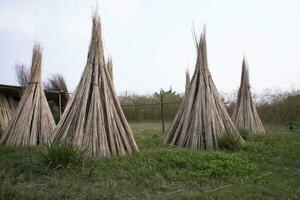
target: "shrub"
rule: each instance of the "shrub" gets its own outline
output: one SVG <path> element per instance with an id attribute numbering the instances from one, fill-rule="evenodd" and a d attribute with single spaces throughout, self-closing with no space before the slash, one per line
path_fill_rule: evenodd
<path id="1" fill-rule="evenodd" d="M 55 101 L 51 100 L 49 101 L 48 102 L 49 106 L 52 113 L 54 119 L 56 123 L 58 123 L 60 119 L 60 114 L 59 107 L 56 103 Z"/>
<path id="2" fill-rule="evenodd" d="M 240 133 L 242 137 L 244 140 L 248 140 L 250 135 L 252 134 L 248 131 L 240 131 Z"/>
<path id="3" fill-rule="evenodd" d="M 239 140 L 232 134 L 228 133 L 225 133 L 219 140 L 219 147 L 222 149 L 230 151 L 236 151 L 240 149 L 241 144 Z"/>
<path id="4" fill-rule="evenodd" d="M 84 151 L 83 151 L 77 147 L 76 147 L 69 143 L 65 142 L 61 143 L 53 143 L 46 145 L 45 149 L 41 153 L 42 159 L 42 163 L 43 163 L 49 167 L 49 168 L 56 169 L 64 167 L 69 167 L 72 165 L 76 165 L 82 162 L 83 158 Z"/>

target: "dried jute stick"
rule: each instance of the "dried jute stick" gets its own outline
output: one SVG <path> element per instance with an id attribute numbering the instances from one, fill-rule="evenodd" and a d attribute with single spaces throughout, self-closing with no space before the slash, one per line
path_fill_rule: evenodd
<path id="1" fill-rule="evenodd" d="M 67 140 L 69 142 L 86 150 L 86 153 L 93 156 L 100 156 L 121 155 L 130 154 L 138 151 L 133 135 L 121 107 L 114 90 L 112 79 L 112 64 L 110 60 L 106 66 L 105 62 L 101 34 L 100 18 L 96 13 L 93 18 L 92 35 L 86 65 L 79 83 L 74 94 L 69 101 L 63 114 L 61 119 L 56 128 L 53 135 L 53 140 L 58 142 Z"/>
<path id="2" fill-rule="evenodd" d="M 186 90 L 182 104 L 173 122 L 168 133 L 165 138 L 164 143 L 181 147 L 185 147 L 199 149 L 213 149 L 218 147 L 218 141 L 225 133 L 232 134 L 235 138 L 241 142 L 243 142 L 243 140 L 227 112 L 223 104 L 216 88 L 213 82 L 208 66 L 206 44 L 206 35 L 205 32 L 201 34 L 200 41 L 196 42 L 197 52 L 197 58 L 195 70 L 192 78 Z"/>
<path id="3" fill-rule="evenodd" d="M 32 63 L 30 77 L 30 81 L 22 95 L 21 99 L 12 118 L 1 139 L 1 144 L 5 144 L 13 146 L 23 145 L 21 146 L 30 145 L 35 145 L 48 143 L 50 136 L 53 131 L 55 127 L 55 123 L 50 109 L 44 92 L 43 86 L 41 82 L 41 69 L 42 55 L 41 48 L 39 44 L 35 44 L 33 51 Z"/>

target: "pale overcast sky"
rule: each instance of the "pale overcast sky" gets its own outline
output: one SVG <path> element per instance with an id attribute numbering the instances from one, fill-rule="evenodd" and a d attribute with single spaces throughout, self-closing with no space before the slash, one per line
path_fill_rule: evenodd
<path id="1" fill-rule="evenodd" d="M 294 0 L 158 0 L 101 0 L 99 4 L 99 12 L 101 16 L 105 53 L 113 57 L 115 85 L 118 94 L 128 91 L 140 94 L 149 94 L 162 88 L 167 89 L 171 86 L 178 91 L 183 93 L 185 81 L 185 69 L 189 67 L 190 73 L 193 73 L 196 54 L 191 31 L 191 20 L 195 25 L 198 35 L 205 23 L 207 30 L 208 54 L 209 66 L 215 83 L 218 89 L 225 92 L 238 89 L 243 55 L 247 57 L 250 69 L 250 76 L 253 90 L 257 91 L 267 88 L 300 86 L 300 0 Z M 60 73 L 65 76 L 69 89 L 74 90 L 79 80 L 86 63 L 87 52 L 90 40 L 92 8 L 96 5 L 95 0 L 53 0 L 49 1 L 33 0 L 0 0 L 0 84 L 16 84 L 14 73 L 14 63 L 23 63 L 30 66 L 33 43 L 38 40 L 43 46 L 43 79 L 54 73 Z"/>

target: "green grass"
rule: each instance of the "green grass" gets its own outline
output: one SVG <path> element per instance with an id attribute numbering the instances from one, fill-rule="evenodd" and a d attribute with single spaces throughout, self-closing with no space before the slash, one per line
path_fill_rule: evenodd
<path id="1" fill-rule="evenodd" d="M 164 134 L 162 133 L 160 123 L 150 122 L 146 123 L 130 123 L 141 152 L 133 155 L 128 156 L 105 158 L 94 158 L 86 157 L 78 164 L 65 168 L 50 170 L 44 165 L 37 165 L 40 157 L 40 153 L 45 147 L 22 147 L 14 148 L 0 145 L 0 199 L 300 199 L 300 129 L 290 130 L 288 126 L 266 126 L 268 134 L 260 136 L 248 136 L 246 143 L 241 146 L 239 151 L 234 152 L 216 151 L 201 151 L 169 147 L 162 144 Z"/>
<path id="2" fill-rule="evenodd" d="M 237 151 L 240 149 L 241 145 L 241 143 L 237 137 L 232 134 L 228 133 L 226 133 L 223 135 L 224 136 L 220 138 L 218 142 L 219 142 L 219 148 L 223 150 L 232 151 L 230 152 Z"/>
<path id="3" fill-rule="evenodd" d="M 81 163 L 82 159 L 83 159 L 84 151 L 81 150 L 77 147 L 67 142 L 63 142 L 61 143 L 52 143 L 47 145 L 46 144 L 44 148 L 45 149 L 40 152 L 40 164 L 45 166 L 51 169 L 57 169 L 67 167 L 71 167 L 80 163 Z"/>

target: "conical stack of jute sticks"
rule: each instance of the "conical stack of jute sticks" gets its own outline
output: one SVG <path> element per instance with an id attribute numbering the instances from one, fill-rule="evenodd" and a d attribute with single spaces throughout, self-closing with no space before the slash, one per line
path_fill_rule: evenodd
<path id="1" fill-rule="evenodd" d="M 192 79 L 186 92 L 180 108 L 176 116 L 164 141 L 167 144 L 184 147 L 199 149 L 206 149 L 217 148 L 219 145 L 218 140 L 225 134 L 232 134 L 235 138 L 241 142 L 243 142 L 243 140 L 227 112 L 222 102 L 211 76 L 208 66 L 206 44 L 206 36 L 205 31 L 201 34 L 200 41 L 196 41 L 197 51 L 197 58 L 195 70 Z"/>
<path id="2" fill-rule="evenodd" d="M 256 134 L 265 133 L 265 131 L 262 123 L 257 112 L 255 105 L 253 101 L 250 88 L 248 67 L 247 66 L 247 65 L 245 57 L 243 60 L 242 67 L 242 71 L 240 87 L 238 93 L 237 101 L 235 105 L 234 111 L 232 117 L 232 119 L 238 130 L 241 131 L 252 132 L 250 133 Z"/>
<path id="3" fill-rule="evenodd" d="M 187 91 L 190 83 L 190 78 L 189 71 L 190 70 L 186 69 L 186 75 L 185 73 L 186 77 L 185 90 L 186 91 Z"/>
<path id="4" fill-rule="evenodd" d="M 54 142 L 67 141 L 86 150 L 89 155 L 96 156 L 104 156 L 129 154 L 139 151 L 134 139 L 133 134 L 122 110 L 114 89 L 111 75 L 105 63 L 103 47 L 101 35 L 101 30 L 100 17 L 96 13 L 93 17 L 92 35 L 86 65 L 80 81 L 73 95 L 69 101 L 60 121 L 55 130 L 53 136 Z"/>
<path id="5" fill-rule="evenodd" d="M 110 77 L 113 82 L 113 66 L 112 59 L 110 56 L 107 60 L 107 62 L 106 66 L 110 76 Z"/>
<path id="6" fill-rule="evenodd" d="M 17 106 L 17 101 L 15 101 L 12 97 L 1 94 L 0 97 L 0 129 L 5 130 L 5 129 L 8 125 L 12 118 L 14 112 Z"/>
<path id="7" fill-rule="evenodd" d="M 41 69 L 42 55 L 41 48 L 39 44 L 35 44 L 33 51 L 32 63 L 30 77 L 30 81 L 22 95 L 21 99 L 11 121 L 10 122 L 1 139 L 1 144 L 5 144 L 13 146 L 22 145 L 22 146 L 29 145 L 33 145 L 44 144 L 48 142 L 51 134 L 55 127 L 55 123 L 50 109 L 46 98 L 41 80 Z"/>

